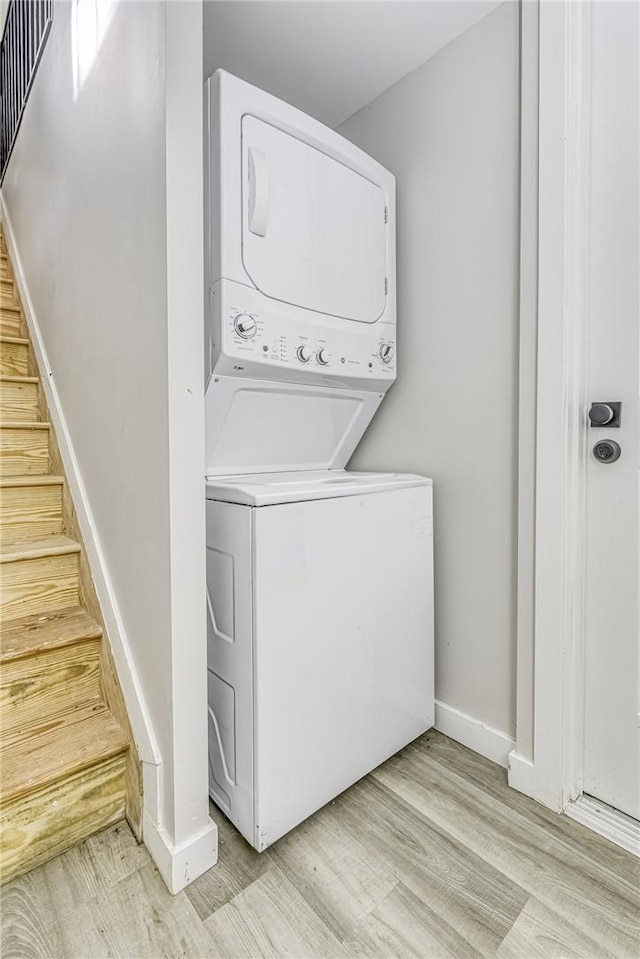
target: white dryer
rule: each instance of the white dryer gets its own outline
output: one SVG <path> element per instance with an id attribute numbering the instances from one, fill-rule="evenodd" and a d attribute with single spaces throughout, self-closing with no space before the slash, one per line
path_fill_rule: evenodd
<path id="1" fill-rule="evenodd" d="M 219 70 L 207 83 L 205 100 L 207 299 L 206 350 L 207 561 L 210 794 L 252 845 L 260 851 L 433 724 L 433 557 L 431 480 L 406 474 L 348 473 L 344 468 L 395 377 L 395 200 L 393 175 L 340 136 L 288 105 Z"/>
<path id="2" fill-rule="evenodd" d="M 207 83 L 205 94 L 206 190 L 206 475 L 344 467 L 395 378 L 395 179 L 386 169 L 333 131 L 285 103 L 220 70 Z"/>

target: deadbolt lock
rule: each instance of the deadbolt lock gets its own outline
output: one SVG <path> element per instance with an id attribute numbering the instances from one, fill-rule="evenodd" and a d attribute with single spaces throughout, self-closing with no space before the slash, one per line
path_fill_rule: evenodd
<path id="1" fill-rule="evenodd" d="M 610 440 L 601 440 L 594 445 L 593 450 L 593 454 L 596 460 L 603 464 L 609 464 L 618 460 L 621 455 L 621 447 L 616 441 Z"/>

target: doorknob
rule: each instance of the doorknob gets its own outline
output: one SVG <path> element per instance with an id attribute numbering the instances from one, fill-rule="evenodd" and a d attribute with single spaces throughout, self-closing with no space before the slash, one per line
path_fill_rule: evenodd
<path id="1" fill-rule="evenodd" d="M 588 414 L 591 428 L 596 428 L 600 427 L 619 428 L 620 422 L 621 402 L 617 401 L 612 401 L 602 402 L 592 402 Z"/>

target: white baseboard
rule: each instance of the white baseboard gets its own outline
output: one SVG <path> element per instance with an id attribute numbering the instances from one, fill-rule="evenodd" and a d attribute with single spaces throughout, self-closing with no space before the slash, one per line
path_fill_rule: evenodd
<path id="1" fill-rule="evenodd" d="M 218 856 L 217 826 L 211 819 L 205 828 L 182 844 L 175 846 L 170 842 L 165 830 L 157 825 L 145 810 L 143 818 L 143 839 L 165 883 L 172 894 L 178 893 L 190 883 L 216 864 Z"/>
<path id="2" fill-rule="evenodd" d="M 446 735 L 490 760 L 506 768 L 510 751 L 514 748 L 515 741 L 506 734 L 451 706 L 436 700 L 435 707 L 435 728 Z"/>
<path id="3" fill-rule="evenodd" d="M 508 778 L 509 786 L 528 796 L 533 796 L 534 782 L 534 766 L 532 761 L 520 755 L 514 748 L 509 754 L 508 759 Z"/>
<path id="4" fill-rule="evenodd" d="M 621 812 L 591 797 L 584 795 L 566 805 L 564 813 L 613 843 L 640 858 L 640 823 Z"/>

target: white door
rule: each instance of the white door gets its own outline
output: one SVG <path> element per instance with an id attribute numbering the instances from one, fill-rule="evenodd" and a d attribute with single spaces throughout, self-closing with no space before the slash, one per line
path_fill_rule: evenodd
<path id="1" fill-rule="evenodd" d="M 633 3 L 596 3 L 592 4 L 591 99 L 589 329 L 588 403 L 621 401 L 620 425 L 588 426 L 589 454 L 587 470 L 587 537 L 584 792 L 636 818 L 640 818 L 640 502 L 639 335 L 640 313 L 640 102 L 640 8 Z M 592 449 L 601 441 L 618 443 L 622 453 L 616 462 L 598 460 Z M 605 447 L 600 455 L 612 452 Z"/>
<path id="2" fill-rule="evenodd" d="M 311 310 L 360 322 L 373 323 L 384 313 L 386 298 L 386 223 L 385 198 L 382 189 L 348 167 L 304 142 L 255 117 L 244 116 L 242 122 L 243 206 L 242 251 L 244 268 L 259 291 L 274 299 Z"/>

